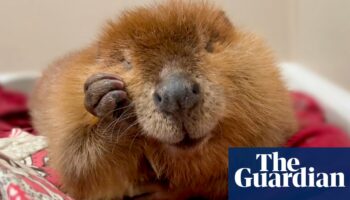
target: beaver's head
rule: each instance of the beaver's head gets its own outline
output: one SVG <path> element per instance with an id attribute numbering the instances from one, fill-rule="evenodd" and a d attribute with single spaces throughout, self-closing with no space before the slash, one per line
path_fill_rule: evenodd
<path id="1" fill-rule="evenodd" d="M 226 49 L 235 41 L 235 30 L 222 11 L 204 3 L 185 3 L 177 1 L 171 1 L 167 3 L 148 8 L 141 8 L 125 12 L 118 20 L 110 23 L 99 41 L 99 59 L 107 67 L 115 71 L 126 83 L 127 89 L 134 106 L 138 122 L 142 128 L 145 135 L 171 145 L 183 145 L 196 144 L 211 136 L 211 132 L 225 114 L 225 108 L 230 99 L 223 86 L 230 81 L 230 74 L 226 70 L 232 63 L 225 60 L 227 56 Z"/>

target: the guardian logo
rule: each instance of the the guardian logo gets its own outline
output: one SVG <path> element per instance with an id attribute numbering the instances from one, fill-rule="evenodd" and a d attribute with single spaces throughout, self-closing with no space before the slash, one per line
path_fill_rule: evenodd
<path id="1" fill-rule="evenodd" d="M 230 148 L 229 153 L 229 200 L 252 200 L 256 199 L 263 200 L 278 200 L 282 199 L 291 200 L 328 200 L 332 199 L 341 200 L 350 200 L 350 148 Z"/>
<path id="2" fill-rule="evenodd" d="M 289 187 L 304 188 L 308 187 L 313 188 L 345 187 L 345 174 L 342 172 L 336 172 L 328 173 L 317 171 L 317 167 L 303 167 L 299 159 L 294 157 L 289 159 L 282 157 L 280 157 L 278 152 L 274 152 L 267 154 L 256 154 L 255 160 L 259 163 L 260 168 L 259 171 L 254 171 L 248 167 L 244 167 L 240 168 L 234 172 L 234 179 L 235 183 L 238 187 L 249 188 L 247 187 L 266 188 L 287 188 Z"/>

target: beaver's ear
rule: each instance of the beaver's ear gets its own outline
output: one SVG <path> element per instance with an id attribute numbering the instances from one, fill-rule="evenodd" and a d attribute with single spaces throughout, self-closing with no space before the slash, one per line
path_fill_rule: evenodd
<path id="1" fill-rule="evenodd" d="M 223 10 L 219 10 L 217 16 L 215 20 L 216 21 L 215 25 L 216 31 L 214 31 L 214 35 L 211 37 L 217 37 L 216 39 L 222 41 L 228 39 L 226 38 L 235 32 L 235 29 L 233 24 L 232 24 L 230 20 L 226 14 Z"/>
<path id="2" fill-rule="evenodd" d="M 215 42 L 216 43 L 224 43 L 229 42 L 234 38 L 235 32 L 234 26 L 233 25 L 229 19 L 224 11 L 220 10 L 216 12 L 216 17 L 211 20 L 215 20 L 210 24 L 214 24 L 209 33 L 210 35 L 206 45 L 205 48 L 210 53 L 214 51 Z"/>
<path id="3" fill-rule="evenodd" d="M 219 22 L 222 23 L 224 24 L 222 25 L 228 26 L 232 28 L 234 28 L 234 27 L 230 20 L 226 14 L 223 10 L 220 10 L 218 14 L 218 19 L 220 19 Z"/>

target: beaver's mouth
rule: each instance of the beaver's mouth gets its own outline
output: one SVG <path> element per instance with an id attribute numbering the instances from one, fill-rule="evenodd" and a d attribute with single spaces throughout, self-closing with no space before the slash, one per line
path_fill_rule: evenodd
<path id="1" fill-rule="evenodd" d="M 204 137 L 198 138 L 191 138 L 190 135 L 184 127 L 183 130 L 183 131 L 185 135 L 183 139 L 179 142 L 174 144 L 174 146 L 178 148 L 185 149 L 192 148 L 200 144 L 204 139 Z"/>

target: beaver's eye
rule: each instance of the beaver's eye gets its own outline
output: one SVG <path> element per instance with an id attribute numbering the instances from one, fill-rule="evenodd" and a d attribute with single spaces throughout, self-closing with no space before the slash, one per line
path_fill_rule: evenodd
<path id="1" fill-rule="evenodd" d="M 212 53 L 214 51 L 213 42 L 212 40 L 209 40 L 206 45 L 205 48 L 207 52 Z"/>
<path id="2" fill-rule="evenodd" d="M 130 70 L 132 67 L 132 63 L 129 61 L 125 59 L 124 58 L 121 62 L 124 68 L 128 70 Z"/>

